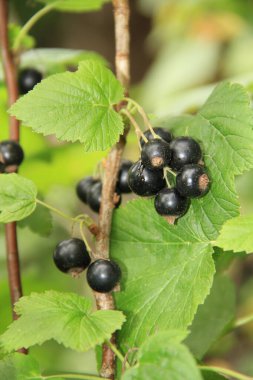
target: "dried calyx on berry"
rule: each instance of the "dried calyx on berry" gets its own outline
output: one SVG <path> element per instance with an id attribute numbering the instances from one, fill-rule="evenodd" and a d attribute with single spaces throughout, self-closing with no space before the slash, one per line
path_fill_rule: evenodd
<path id="1" fill-rule="evenodd" d="M 187 198 L 180 195 L 176 188 L 164 188 L 156 195 L 155 199 L 155 203 L 154 203 L 156 211 L 161 215 L 165 217 L 170 224 L 174 224 L 175 220 L 180 217 L 184 215 L 188 209 L 190 203 Z"/>
<path id="2" fill-rule="evenodd" d="M 7 141 L 2 141 L 0 144 L 0 162 L 3 169 L 4 169 L 11 166 L 19 166 L 22 162 L 24 158 L 24 153 L 22 148 L 18 142 L 11 140 L 5 140 Z"/>
<path id="3" fill-rule="evenodd" d="M 157 138 L 146 143 L 142 148 L 141 155 L 141 159 L 143 163 L 148 169 L 153 170 L 158 170 L 170 165 L 171 158 L 171 154 L 170 145 L 166 142 L 164 140 L 160 139 Z"/>
<path id="4" fill-rule="evenodd" d="M 98 259 L 92 263 L 89 267 L 87 271 L 87 281 L 89 285 L 94 291 L 102 293 L 107 293 L 113 290 L 119 281 L 121 277 L 121 272 L 120 268 L 116 262 L 102 259 Z"/>
<path id="5" fill-rule="evenodd" d="M 170 147 L 172 156 L 170 166 L 172 169 L 178 171 L 184 166 L 188 164 L 195 164 L 200 163 L 202 156 L 200 145 L 193 139 L 190 137 L 185 136 L 181 137 L 177 137 L 170 143 Z"/>
<path id="6" fill-rule="evenodd" d="M 154 127 L 153 130 L 155 133 L 157 135 L 163 140 L 169 143 L 171 142 L 173 137 L 171 133 L 167 130 L 163 128 L 159 127 Z M 150 130 L 149 129 L 144 132 L 144 136 L 146 137 L 148 141 L 154 140 L 155 138 Z M 143 139 L 141 137 L 140 141 L 141 147 L 143 147 L 145 143 Z"/>
<path id="7" fill-rule="evenodd" d="M 133 164 L 129 171 L 128 184 L 132 191 L 136 194 L 140 196 L 153 196 L 164 187 L 167 185 L 163 176 L 163 170 L 150 170 L 144 166 L 141 160 L 140 160 Z"/>
<path id="8" fill-rule="evenodd" d="M 24 95 L 25 94 L 32 90 L 36 84 L 40 83 L 43 77 L 41 73 L 37 70 L 33 68 L 27 68 L 20 71 L 18 81 L 19 88 L 20 94 Z"/>
<path id="9" fill-rule="evenodd" d="M 195 198 L 203 196 L 209 191 L 210 185 L 210 180 L 205 169 L 200 165 L 194 164 L 189 165 L 185 165 L 180 171 L 177 175 L 176 180 L 176 187 L 180 194 L 186 197 Z"/>
<path id="10" fill-rule="evenodd" d="M 76 238 L 71 238 L 73 239 L 64 240 L 57 245 L 54 252 L 53 256 L 54 262 L 58 269 L 63 272 L 72 274 L 73 276 L 77 275 L 87 268 L 91 261 L 87 248 L 83 240 Z"/>

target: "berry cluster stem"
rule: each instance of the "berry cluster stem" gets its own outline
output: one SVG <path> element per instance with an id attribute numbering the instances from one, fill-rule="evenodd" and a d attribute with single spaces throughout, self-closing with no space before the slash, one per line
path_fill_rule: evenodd
<path id="1" fill-rule="evenodd" d="M 18 96 L 17 76 L 15 62 L 9 45 L 8 26 L 8 0 L 0 0 L 0 37 L 1 51 L 4 73 L 8 97 L 8 104 L 11 105 L 17 100 Z M 17 319 L 17 315 L 14 310 L 14 305 L 22 295 L 22 290 L 20 270 L 17 235 L 16 222 L 5 224 L 5 235 L 7 254 L 7 264 L 12 307 L 13 319 Z M 10 117 L 9 122 L 9 135 L 11 140 L 19 141 L 19 121 L 13 117 Z M 21 348 L 20 352 L 27 353 L 27 350 Z"/>
<path id="2" fill-rule="evenodd" d="M 123 114 L 127 116 L 134 128 L 139 142 L 140 138 L 142 138 L 146 144 L 148 141 L 148 140 L 140 128 L 138 124 L 134 118 L 130 113 L 130 112 L 125 109 L 122 109 L 121 112 L 121 114 Z"/>

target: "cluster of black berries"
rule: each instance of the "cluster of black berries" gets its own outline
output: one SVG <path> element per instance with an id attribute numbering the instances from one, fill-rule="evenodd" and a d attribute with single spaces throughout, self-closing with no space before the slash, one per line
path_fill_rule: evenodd
<path id="1" fill-rule="evenodd" d="M 22 162 L 24 158 L 24 154 L 23 150 L 19 144 L 20 143 L 10 140 L 5 140 L 7 141 L 2 141 L 0 144 L 0 172 L 2 173 L 10 171 L 15 171 L 17 168 Z"/>
<path id="2" fill-rule="evenodd" d="M 69 273 L 75 276 L 88 268 L 86 276 L 89 285 L 95 292 L 106 293 L 112 291 L 119 281 L 121 276 L 121 271 L 118 265 L 114 261 L 99 259 L 91 263 L 91 260 L 88 251 L 84 242 L 76 237 L 71 239 L 62 241 L 56 247 L 53 257 L 55 264 L 59 270 L 65 273 Z"/>
<path id="3" fill-rule="evenodd" d="M 155 208 L 158 213 L 166 218 L 170 223 L 174 223 L 177 218 L 185 214 L 189 206 L 189 198 L 196 198 L 204 195 L 209 191 L 210 182 L 207 174 L 202 164 L 202 154 L 200 146 L 195 140 L 190 137 L 180 137 L 173 139 L 171 133 L 163 128 L 158 127 L 153 129 L 158 138 L 154 137 L 150 131 L 146 131 L 144 134 L 148 142 L 141 141 L 141 159 L 132 165 L 128 174 L 128 182 L 129 186 L 133 192 L 140 196 L 155 196 Z M 164 168 L 167 168 L 171 171 L 176 172 L 175 187 L 169 188 L 166 183 L 164 172 Z"/>
<path id="4" fill-rule="evenodd" d="M 40 82 L 41 82 L 42 78 L 43 78 L 41 73 L 35 69 L 33 68 L 27 68 L 20 71 L 18 80 L 19 90 L 20 94 L 24 95 L 34 88 L 34 86 Z"/>
<path id="5" fill-rule="evenodd" d="M 90 176 L 83 179 L 78 183 L 76 187 L 76 191 L 77 195 L 82 202 L 88 205 L 95 212 L 99 212 L 101 200 L 102 184 L 101 180 Z M 123 160 L 119 171 L 118 178 L 114 200 L 115 202 L 114 204 L 117 209 L 121 203 L 122 199 L 121 195 L 124 193 L 130 193 L 131 190 L 128 184 L 128 172 L 133 163 L 128 160 Z"/>

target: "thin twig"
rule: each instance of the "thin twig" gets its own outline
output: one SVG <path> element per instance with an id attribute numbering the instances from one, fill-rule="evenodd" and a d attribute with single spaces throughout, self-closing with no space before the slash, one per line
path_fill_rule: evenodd
<path id="1" fill-rule="evenodd" d="M 121 136 L 119 141 L 112 149 L 107 158 L 104 177 L 100 212 L 99 217 L 99 231 L 96 242 L 95 258 L 99 258 L 108 259 L 110 255 L 110 238 L 112 218 L 114 206 L 113 198 L 114 196 L 118 173 L 122 156 L 126 141 L 126 135 L 129 129 L 125 129 L 124 135 Z M 113 0 L 115 27 L 116 51 L 115 60 L 117 77 L 124 87 L 126 97 L 128 94 L 130 78 L 129 67 L 129 0 Z M 107 344 L 103 345 L 101 377 L 113 380 L 115 371 L 115 354 Z M 95 293 L 96 303 L 98 309 L 106 310 L 115 308 L 114 301 L 112 294 Z M 116 341 L 115 335 L 113 335 L 110 341 L 114 346 Z M 124 105 L 124 103 L 118 106 L 118 112 Z"/>
<path id="2" fill-rule="evenodd" d="M 17 100 L 18 96 L 17 76 L 15 62 L 9 46 L 8 29 L 8 0 L 0 0 L 0 38 L 2 59 L 5 78 L 8 96 L 8 104 L 11 105 Z M 13 319 L 17 319 L 17 316 L 14 310 L 14 305 L 22 295 L 22 291 L 19 259 L 16 224 L 15 222 L 5 225 L 5 234 L 7 254 L 7 264 L 12 307 Z M 9 135 L 11 140 L 19 141 L 19 122 L 14 117 L 10 117 L 9 122 Z M 26 349 L 21 349 L 20 352 L 27 353 Z"/>
<path id="3" fill-rule="evenodd" d="M 226 375 L 235 379 L 242 380 L 253 380 L 253 377 L 242 374 L 236 371 L 225 368 L 213 366 L 204 366 L 206 365 L 198 367 L 202 370 L 218 373 L 219 373 L 226 376 Z"/>

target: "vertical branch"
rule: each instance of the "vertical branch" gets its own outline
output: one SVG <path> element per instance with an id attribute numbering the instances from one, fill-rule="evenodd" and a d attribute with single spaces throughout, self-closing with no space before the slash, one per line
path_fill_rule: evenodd
<path id="1" fill-rule="evenodd" d="M 2 59 L 8 96 L 8 102 L 9 106 L 17 100 L 18 96 L 18 90 L 17 83 L 15 62 L 9 46 L 8 29 L 8 0 L 0 0 L 0 39 Z M 13 319 L 17 319 L 17 316 L 13 309 L 14 304 L 22 295 L 22 291 L 20 273 L 19 256 L 18 251 L 17 236 L 16 223 L 10 223 L 5 226 L 5 232 L 7 255 L 7 263 L 12 307 Z M 9 122 L 9 133 L 10 139 L 17 141 L 19 140 L 19 122 L 14 117 L 10 117 Z M 27 350 L 21 349 L 20 352 L 26 353 Z"/>
<path id="2" fill-rule="evenodd" d="M 127 129 L 125 129 L 124 135 L 121 136 L 119 141 L 112 149 L 107 158 L 103 185 L 101 205 L 99 217 L 99 230 L 96 241 L 95 257 L 98 258 L 108 259 L 110 255 L 110 238 L 112 218 L 114 206 L 113 198 L 114 196 L 118 173 L 124 148 L 126 143 L 126 139 Z M 130 78 L 129 67 L 129 0 L 114 0 L 113 3 L 114 10 L 115 28 L 116 51 L 115 60 L 117 77 L 124 87 L 126 96 L 128 94 Z M 113 380 L 115 371 L 115 353 L 104 343 L 103 348 L 101 376 Z M 110 294 L 95 293 L 97 308 L 102 310 L 115 309 L 113 296 Z M 115 335 L 111 338 L 111 342 L 115 345 Z"/>

